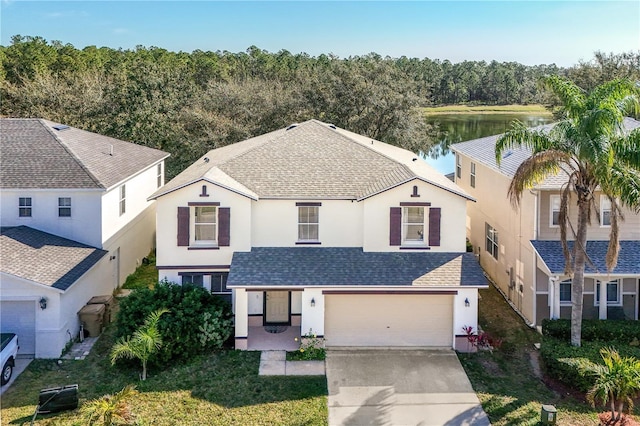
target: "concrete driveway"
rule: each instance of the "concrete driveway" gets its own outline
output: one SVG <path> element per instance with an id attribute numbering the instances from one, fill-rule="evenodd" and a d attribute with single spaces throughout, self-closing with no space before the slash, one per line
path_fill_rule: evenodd
<path id="1" fill-rule="evenodd" d="M 13 371 L 12 376 L 8 383 L 0 387 L 0 395 L 4 394 L 5 391 L 8 390 L 15 380 L 27 367 L 31 362 L 34 358 L 23 358 L 18 355 L 18 358 L 15 359 L 15 365 Z"/>
<path id="2" fill-rule="evenodd" d="M 449 426 L 472 425 L 484 426 L 490 423 L 454 351 L 450 350 L 401 350 L 391 349 L 361 350 L 350 349 L 346 350 L 329 350 L 326 359 L 326 373 L 328 384 L 329 425 L 428 425 Z"/>

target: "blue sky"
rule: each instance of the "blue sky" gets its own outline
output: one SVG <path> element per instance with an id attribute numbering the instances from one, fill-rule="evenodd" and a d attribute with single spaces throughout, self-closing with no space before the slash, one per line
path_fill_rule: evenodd
<path id="1" fill-rule="evenodd" d="M 305 52 L 314 56 L 328 52 L 343 57 L 373 52 L 394 57 L 402 56 L 460 61 L 481 60 L 516 61 L 528 65 L 550 63 L 565 66 L 592 59 L 594 51 L 619 52 L 640 49 L 640 1 L 447 1 L 378 1 L 374 2 L 246 1 L 48 1 L 0 0 L 1 24 L 0 36 L 2 45 L 9 45 L 11 35 L 39 35 L 48 40 L 59 40 L 79 48 L 91 45 L 129 49 L 137 45 L 156 46 L 176 51 L 210 50 L 245 51 L 251 44 L 274 53 L 284 48 L 293 53 Z"/>

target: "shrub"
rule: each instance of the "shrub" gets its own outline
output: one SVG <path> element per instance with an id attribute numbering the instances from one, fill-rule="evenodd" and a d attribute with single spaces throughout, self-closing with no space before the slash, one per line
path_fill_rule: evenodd
<path id="1" fill-rule="evenodd" d="M 326 356 L 326 352 L 324 346 L 324 339 L 319 337 L 310 330 L 307 334 L 303 335 L 300 339 L 296 338 L 294 339 L 300 342 L 300 348 L 296 351 L 287 353 L 287 360 L 324 360 Z"/>
<path id="2" fill-rule="evenodd" d="M 203 288 L 191 286 L 183 286 L 163 281 L 151 289 L 145 288 L 136 290 L 120 302 L 120 308 L 116 322 L 116 337 L 131 336 L 144 322 L 149 313 L 163 308 L 170 309 L 170 313 L 162 316 L 158 324 L 164 343 L 161 351 L 149 360 L 154 363 L 165 363 L 173 359 L 190 357 L 205 351 L 220 348 L 232 333 L 232 315 L 230 305 L 219 296 L 213 295 Z"/>
<path id="3" fill-rule="evenodd" d="M 596 341 L 620 343 L 625 345 L 635 340 L 640 340 L 640 322 L 636 321 L 616 320 L 583 320 L 581 338 L 582 342 Z M 566 319 L 558 319 L 554 320 L 544 319 L 542 325 L 543 335 L 561 340 L 570 341 L 570 320 Z"/>

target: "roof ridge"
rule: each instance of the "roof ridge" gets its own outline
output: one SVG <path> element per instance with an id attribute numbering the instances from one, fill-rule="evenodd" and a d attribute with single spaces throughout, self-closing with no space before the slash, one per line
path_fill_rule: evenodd
<path id="1" fill-rule="evenodd" d="M 105 185 L 102 184 L 99 180 L 83 163 L 68 145 L 63 142 L 44 122 L 44 119 L 38 118 L 34 120 L 36 121 L 50 134 L 51 134 L 55 141 L 59 143 L 60 145 L 71 157 L 89 177 L 97 186 L 101 188 L 106 189 Z"/>

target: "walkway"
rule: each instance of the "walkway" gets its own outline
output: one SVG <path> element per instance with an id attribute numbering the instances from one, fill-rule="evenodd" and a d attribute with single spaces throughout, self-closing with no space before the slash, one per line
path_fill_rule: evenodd
<path id="1" fill-rule="evenodd" d="M 321 375 L 325 375 L 325 361 L 286 361 L 286 351 L 269 350 L 271 351 L 262 351 L 260 360 L 259 375 L 268 376 L 298 376 Z"/>

